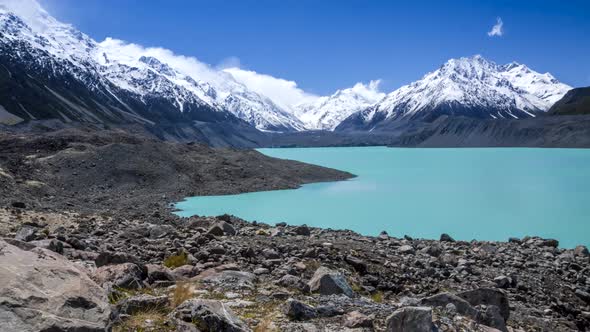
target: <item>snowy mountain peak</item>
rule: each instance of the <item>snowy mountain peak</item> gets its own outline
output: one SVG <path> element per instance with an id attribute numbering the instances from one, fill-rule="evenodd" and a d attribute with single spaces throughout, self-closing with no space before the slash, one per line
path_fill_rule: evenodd
<path id="1" fill-rule="evenodd" d="M 383 98 L 385 94 L 379 91 L 380 80 L 376 80 L 369 83 L 370 84 L 356 83 L 353 87 L 337 91 L 330 96 L 322 97 L 310 102 L 302 103 L 296 106 L 296 114 L 306 126 L 309 129 L 320 129 L 333 130 L 343 120 L 354 113 L 371 106 Z"/>
<path id="2" fill-rule="evenodd" d="M 431 121 L 442 115 L 456 115 L 480 118 L 509 118 L 534 117 L 535 113 L 547 111 L 555 101 L 561 98 L 571 87 L 559 82 L 549 73 L 541 74 L 521 64 L 515 62 L 505 65 L 499 65 L 479 55 L 449 60 L 436 70 L 427 74 L 421 79 L 392 92 L 377 104 L 349 117 L 344 126 L 355 126 L 367 129 L 374 128 L 379 122 L 405 119 L 424 120 Z"/>

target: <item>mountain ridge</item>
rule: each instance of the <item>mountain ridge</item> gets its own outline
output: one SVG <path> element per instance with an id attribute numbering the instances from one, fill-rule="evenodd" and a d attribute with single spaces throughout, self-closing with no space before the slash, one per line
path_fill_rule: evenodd
<path id="1" fill-rule="evenodd" d="M 534 117 L 539 113 L 547 111 L 555 101 L 565 94 L 571 87 L 559 82 L 550 74 L 540 74 L 517 62 L 506 65 L 499 65 L 484 58 L 480 55 L 475 56 L 449 60 L 436 70 L 425 75 L 419 80 L 404 86 L 390 93 L 378 103 L 362 111 L 353 114 L 341 123 L 335 130 L 373 130 L 386 122 L 406 120 L 432 121 L 443 115 L 493 119 L 504 118 L 521 118 Z"/>

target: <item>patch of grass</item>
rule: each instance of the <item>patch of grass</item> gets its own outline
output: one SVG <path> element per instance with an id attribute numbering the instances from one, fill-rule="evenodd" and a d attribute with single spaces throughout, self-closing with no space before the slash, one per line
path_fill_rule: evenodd
<path id="1" fill-rule="evenodd" d="M 173 308 L 177 307 L 185 301 L 193 297 L 193 292 L 191 284 L 187 282 L 177 282 L 176 286 L 170 297 L 170 303 Z"/>
<path id="2" fill-rule="evenodd" d="M 384 295 L 383 292 L 379 291 L 374 292 L 376 293 L 371 294 L 371 298 L 373 302 L 379 303 L 383 303 L 384 299 Z"/>
<path id="3" fill-rule="evenodd" d="M 172 269 L 188 264 L 188 254 L 184 251 L 183 251 L 177 255 L 173 255 L 168 257 L 163 261 L 163 265 L 171 269 Z"/>
<path id="4" fill-rule="evenodd" d="M 128 317 L 122 322 L 113 327 L 113 332 L 121 332 L 134 331 L 138 332 L 149 331 L 156 331 L 171 332 L 176 330 L 165 324 L 166 320 L 166 314 L 160 310 L 148 310 L 146 311 L 136 313 Z"/>

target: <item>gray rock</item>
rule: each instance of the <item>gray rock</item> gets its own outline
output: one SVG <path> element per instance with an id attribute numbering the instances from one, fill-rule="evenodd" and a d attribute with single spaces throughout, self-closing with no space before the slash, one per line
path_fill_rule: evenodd
<path id="1" fill-rule="evenodd" d="M 234 227 L 230 224 L 224 221 L 219 221 L 213 225 L 208 231 L 207 233 L 216 236 L 231 236 L 236 235 L 236 231 Z"/>
<path id="2" fill-rule="evenodd" d="M 449 304 L 453 304 L 455 306 L 457 313 L 461 314 L 461 315 L 470 317 L 475 319 L 477 316 L 477 311 L 470 303 L 463 299 L 453 294 L 444 292 L 446 293 L 441 293 L 425 298 L 420 301 L 420 305 L 424 306 L 435 307 L 445 307 Z"/>
<path id="3" fill-rule="evenodd" d="M 504 319 L 504 322 L 508 320 L 510 313 L 509 303 L 508 298 L 505 293 L 501 291 L 496 289 L 486 288 L 480 288 L 474 290 L 463 292 L 456 295 L 464 299 L 474 306 L 481 305 L 494 305 L 498 307 L 501 315 Z"/>
<path id="4" fill-rule="evenodd" d="M 506 276 L 499 276 L 493 279 L 494 282 L 498 288 L 509 288 L 512 282 L 510 278 Z"/>
<path id="5" fill-rule="evenodd" d="M 435 257 L 439 257 L 443 251 L 441 246 L 437 244 L 433 244 L 425 248 L 425 252 L 431 256 Z"/>
<path id="6" fill-rule="evenodd" d="M 540 243 L 540 246 L 548 247 L 552 247 L 557 248 L 559 245 L 559 241 L 555 239 L 542 239 Z"/>
<path id="7" fill-rule="evenodd" d="M 280 258 L 280 254 L 274 250 L 269 248 L 265 248 L 262 252 L 262 254 L 265 258 L 270 259 L 276 259 Z"/>
<path id="8" fill-rule="evenodd" d="M 345 261 L 353 267 L 359 274 L 363 275 L 367 273 L 367 265 L 362 259 L 350 255 L 346 256 Z"/>
<path id="9" fill-rule="evenodd" d="M 298 226 L 293 229 L 295 230 L 293 230 L 295 234 L 300 235 L 309 236 L 311 233 L 307 225 L 301 225 L 303 226 Z"/>
<path id="10" fill-rule="evenodd" d="M 299 321 L 303 320 L 307 320 L 315 318 L 318 316 L 317 311 L 312 307 L 308 305 L 293 299 L 288 299 L 285 304 L 283 308 L 283 313 L 291 320 L 295 320 Z"/>
<path id="11" fill-rule="evenodd" d="M 252 272 L 256 275 L 261 275 L 268 274 L 270 273 L 269 269 L 265 268 L 257 268 Z"/>
<path id="12" fill-rule="evenodd" d="M 176 278 L 170 269 L 161 265 L 150 264 L 146 265 L 147 273 L 147 279 L 150 284 L 152 284 L 157 281 L 168 281 L 172 282 L 176 280 Z"/>
<path id="13" fill-rule="evenodd" d="M 20 228 L 17 232 L 15 236 L 15 239 L 19 241 L 28 242 L 36 239 L 37 235 L 37 229 L 38 228 L 26 225 Z"/>
<path id="14" fill-rule="evenodd" d="M 211 300 L 192 299 L 184 302 L 173 311 L 169 316 L 170 320 L 177 326 L 177 330 L 184 331 L 180 328 L 184 326 L 196 328 L 199 331 L 239 332 L 251 331 L 231 310 L 227 305 L 219 301 Z"/>
<path id="15" fill-rule="evenodd" d="M 170 225 L 152 225 L 149 229 L 149 237 L 152 239 L 157 239 L 162 238 L 168 235 L 175 233 L 176 231 L 174 227 Z"/>
<path id="16" fill-rule="evenodd" d="M 240 271 L 227 270 L 211 274 L 200 279 L 202 282 L 213 285 L 216 287 L 226 290 L 247 289 L 254 289 L 254 281 L 257 277 L 252 273 Z"/>
<path id="17" fill-rule="evenodd" d="M 23 250 L 0 239 L 0 267 L 11 267 L 9 268 L 0 268 L 0 297 L 2 304 L 0 308 L 0 319 L 3 331 L 17 331 L 21 332 L 44 331 L 101 331 L 106 330 L 110 314 L 110 308 L 105 291 L 89 278 L 80 266 L 69 261 L 59 254 L 43 248 L 35 248 L 29 251 Z"/>
<path id="18" fill-rule="evenodd" d="M 199 269 L 191 265 L 183 265 L 172 270 L 171 272 L 175 279 L 178 280 L 187 279 L 195 277 L 199 272 Z"/>
<path id="19" fill-rule="evenodd" d="M 95 263 L 97 267 L 113 264 L 131 263 L 140 264 L 139 260 L 136 257 L 126 253 L 118 252 L 102 252 L 98 254 L 95 260 Z"/>
<path id="20" fill-rule="evenodd" d="M 92 277 L 98 284 L 104 287 L 111 286 L 130 289 L 134 289 L 143 288 L 143 280 L 146 275 L 142 269 L 137 265 L 133 263 L 125 263 L 121 264 L 102 266 L 96 269 L 93 274 Z"/>
<path id="21" fill-rule="evenodd" d="M 589 304 L 590 304 L 590 293 L 584 291 L 580 289 L 576 289 L 575 291 L 575 295 L 582 300 Z"/>
<path id="22" fill-rule="evenodd" d="M 36 246 L 37 247 L 47 249 L 60 254 L 63 254 L 64 250 L 64 243 L 56 239 L 45 239 L 43 240 L 31 241 L 30 243 Z"/>
<path id="23" fill-rule="evenodd" d="M 433 332 L 435 328 L 432 321 L 432 312 L 431 308 L 425 307 L 405 307 L 395 311 L 395 312 L 386 319 L 386 332 Z"/>
<path id="24" fill-rule="evenodd" d="M 344 326 L 350 328 L 373 328 L 373 320 L 367 316 L 357 311 L 353 311 L 349 313 L 344 317 Z"/>
<path id="25" fill-rule="evenodd" d="M 445 233 L 441 234 L 440 238 L 440 242 L 455 242 L 455 240 L 449 235 Z"/>
<path id="26" fill-rule="evenodd" d="M 312 278 L 309 283 L 311 293 L 312 292 L 317 292 L 322 295 L 343 294 L 349 297 L 354 297 L 354 292 L 348 284 L 344 276 L 340 273 L 329 269 L 324 267 L 320 267 L 314 274 Z"/>
<path id="27" fill-rule="evenodd" d="M 118 314 L 132 315 L 136 313 L 151 310 L 165 310 L 169 303 L 168 297 L 164 295 L 165 296 L 154 296 L 146 294 L 142 294 L 126 298 L 116 305 Z"/>
<path id="28" fill-rule="evenodd" d="M 291 275 L 287 274 L 280 278 L 277 282 L 278 285 L 285 287 L 298 290 L 302 292 L 307 293 L 311 290 L 310 289 L 309 285 L 305 283 L 302 279 L 296 276 Z"/>
<path id="29" fill-rule="evenodd" d="M 484 325 L 497 329 L 503 332 L 508 332 L 505 321 L 498 307 L 494 305 L 488 305 L 483 313 L 478 317 L 477 322 Z"/>
<path id="30" fill-rule="evenodd" d="M 415 249 L 412 246 L 408 245 L 403 245 L 397 250 L 402 254 L 413 254 L 415 253 Z"/>
<path id="31" fill-rule="evenodd" d="M 579 245 L 575 247 L 574 251 L 574 255 L 582 257 L 586 257 L 590 256 L 590 253 L 586 246 L 582 245 Z"/>

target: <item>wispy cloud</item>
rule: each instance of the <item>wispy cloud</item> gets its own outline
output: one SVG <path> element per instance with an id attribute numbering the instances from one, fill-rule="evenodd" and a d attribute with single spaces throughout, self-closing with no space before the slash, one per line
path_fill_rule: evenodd
<path id="1" fill-rule="evenodd" d="M 488 36 L 493 37 L 498 36 L 498 37 L 502 36 L 504 32 L 503 29 L 503 22 L 501 18 L 499 17 L 498 16 L 496 23 L 488 33 L 487 32 Z"/>

